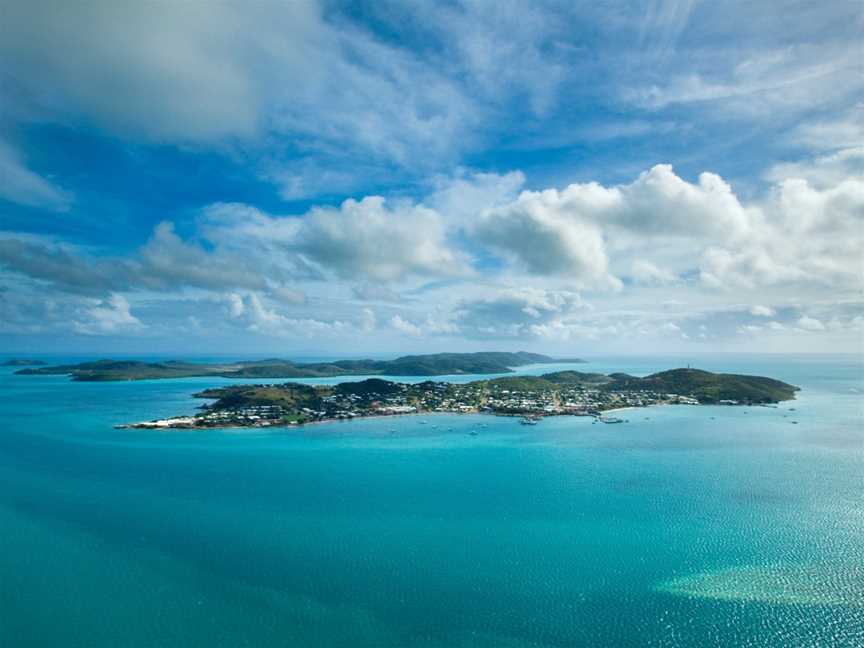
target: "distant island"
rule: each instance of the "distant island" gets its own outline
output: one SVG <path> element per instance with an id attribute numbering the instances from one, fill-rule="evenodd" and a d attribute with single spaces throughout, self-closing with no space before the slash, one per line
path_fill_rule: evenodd
<path id="1" fill-rule="evenodd" d="M 70 375 L 74 381 L 119 381 L 197 377 L 253 378 L 260 379 L 331 377 L 350 375 L 429 376 L 464 374 L 495 374 L 512 373 L 514 367 L 540 363 L 583 363 L 581 359 L 557 359 L 544 355 L 520 351 L 512 352 L 446 353 L 402 356 L 393 360 L 343 360 L 319 363 L 295 363 L 289 360 L 277 359 L 211 364 L 170 361 L 149 363 L 140 361 L 106 360 L 76 364 L 23 369 L 15 373 L 23 375 Z"/>
<path id="2" fill-rule="evenodd" d="M 768 377 L 714 373 L 688 368 L 660 372 L 642 378 L 619 373 L 609 375 L 571 371 L 560 371 L 537 376 L 511 376 L 460 384 L 432 381 L 410 384 L 375 378 L 332 385 L 307 385 L 296 383 L 229 386 L 205 390 L 193 396 L 214 400 L 198 414 L 116 426 L 123 428 L 168 428 L 269 427 L 378 416 L 440 412 L 470 413 L 483 412 L 495 414 L 522 416 L 522 423 L 533 424 L 541 417 L 553 415 L 593 416 L 605 423 L 624 422 L 620 419 L 603 415 L 613 410 L 661 404 L 770 405 L 795 398 L 798 387 Z"/>
<path id="3" fill-rule="evenodd" d="M 0 366 L 9 367 L 43 366 L 47 365 L 47 363 L 43 361 L 39 360 L 31 359 L 13 358 L 1 363 L 0 362 Z"/>

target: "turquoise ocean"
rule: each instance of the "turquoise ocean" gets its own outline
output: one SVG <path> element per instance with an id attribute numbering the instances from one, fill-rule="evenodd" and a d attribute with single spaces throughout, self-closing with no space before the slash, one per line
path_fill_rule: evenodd
<path id="1" fill-rule="evenodd" d="M 704 369 L 768 375 L 801 386 L 799 399 L 776 408 L 662 406 L 624 412 L 625 425 L 603 425 L 584 418 L 556 417 L 529 428 L 510 418 L 447 414 L 369 420 L 270 430 L 169 431 L 115 430 L 112 425 L 195 411 L 194 391 L 229 380 L 199 379 L 121 383 L 75 383 L 62 376 L 16 377 L 12 368 L 0 369 L 0 641 L 3 648 L 207 646 L 544 648 L 593 646 L 864 647 L 864 365 L 860 356 L 707 355 L 700 357 L 591 358 L 580 370 L 645 374 L 690 363 Z M 519 372 L 540 374 L 554 367 L 530 365 Z"/>

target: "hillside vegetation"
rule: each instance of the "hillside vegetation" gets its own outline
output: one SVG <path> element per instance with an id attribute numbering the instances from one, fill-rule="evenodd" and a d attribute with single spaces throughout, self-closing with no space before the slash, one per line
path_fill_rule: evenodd
<path id="1" fill-rule="evenodd" d="M 77 364 L 23 369 L 15 373 L 23 375 L 68 375 L 77 381 L 114 381 L 216 376 L 231 378 L 286 378 L 331 377 L 347 375 L 432 376 L 455 374 L 487 374 L 512 373 L 512 368 L 534 363 L 567 362 L 583 362 L 577 359 L 559 360 L 543 355 L 524 352 L 481 352 L 477 353 L 448 353 L 404 356 L 391 360 L 343 360 L 321 363 L 296 363 L 287 360 L 277 359 L 210 364 L 179 361 L 147 362 L 124 360 L 102 360 Z"/>
<path id="2" fill-rule="evenodd" d="M 704 403 L 714 403 L 724 400 L 733 400 L 741 402 L 770 403 L 793 399 L 798 388 L 794 386 L 778 380 L 766 377 L 734 374 L 718 374 L 696 369 L 682 368 L 656 373 L 642 378 L 621 374 L 613 374 L 610 381 L 603 388 L 612 391 L 623 391 L 642 390 L 671 393 L 693 397 Z"/>
<path id="3" fill-rule="evenodd" d="M 321 407 L 323 397 L 354 397 L 356 403 L 399 395 L 411 400 L 440 387 L 440 394 L 452 395 L 453 391 L 469 390 L 473 395 L 510 393 L 533 394 L 570 390 L 575 386 L 598 393 L 629 392 L 637 391 L 693 397 L 706 404 L 727 400 L 743 403 L 772 403 L 793 399 L 798 388 L 778 380 L 765 377 L 730 374 L 719 374 L 693 369 L 676 369 L 658 373 L 642 378 L 621 374 L 614 374 L 615 378 L 598 374 L 574 372 L 556 372 L 539 376 L 509 376 L 473 382 L 461 385 L 429 381 L 415 384 L 406 384 L 373 377 L 359 382 L 346 382 L 331 386 L 314 386 L 291 383 L 275 385 L 241 385 L 210 389 L 195 395 L 196 397 L 218 399 L 210 407 L 217 410 L 259 405 L 276 405 L 289 409 L 304 407 L 315 409 Z"/>

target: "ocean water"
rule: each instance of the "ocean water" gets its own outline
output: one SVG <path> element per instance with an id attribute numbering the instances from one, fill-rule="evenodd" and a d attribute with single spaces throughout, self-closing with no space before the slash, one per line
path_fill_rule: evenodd
<path id="1" fill-rule="evenodd" d="M 644 374 L 689 363 L 708 369 L 770 375 L 803 387 L 798 399 L 774 409 L 670 406 L 627 411 L 625 425 L 592 424 L 589 419 L 557 417 L 527 428 L 513 419 L 471 415 L 435 415 L 337 423 L 282 430 L 167 431 L 113 430 L 113 424 L 192 412 L 194 391 L 224 381 L 209 379 L 123 383 L 73 383 L 60 376 L 24 377 L 0 369 L 0 647 L 151 647 L 156 646 L 439 647 L 714 646 L 781 647 L 864 646 L 864 362 L 852 356 L 719 356 L 693 357 L 594 358 L 582 370 Z M 520 371 L 540 374 L 550 367 L 531 366 Z"/>

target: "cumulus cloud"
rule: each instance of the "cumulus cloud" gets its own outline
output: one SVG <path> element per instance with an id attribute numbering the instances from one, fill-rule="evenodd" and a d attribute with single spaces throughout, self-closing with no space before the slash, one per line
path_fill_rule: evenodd
<path id="1" fill-rule="evenodd" d="M 243 289 L 270 294 L 286 303 L 302 302 L 306 296 L 296 282 L 335 278 L 354 282 L 356 297 L 393 300 L 393 289 L 383 284 L 432 277 L 468 277 L 479 269 L 470 258 L 478 245 L 493 251 L 509 262 L 512 270 L 569 281 L 573 287 L 585 290 L 621 289 L 619 274 L 643 285 L 670 283 L 695 276 L 712 287 L 753 289 L 787 282 L 853 286 L 860 282 L 864 180 L 852 177 L 823 190 L 801 179 L 784 180 L 763 201 L 742 203 L 725 180 L 704 172 L 696 184 L 683 180 L 667 165 L 657 165 L 627 185 L 572 184 L 562 190 L 524 191 L 514 198 L 511 193 L 524 181 L 519 175 L 462 179 L 429 198 L 439 209 L 406 200 L 389 201 L 377 196 L 346 200 L 338 207 L 314 207 L 301 216 L 272 216 L 243 204 L 216 204 L 203 211 L 196 237 L 183 239 L 169 221 L 159 225 L 137 255 L 123 259 L 89 256 L 68 246 L 10 237 L 0 238 L 0 262 L 10 270 L 72 290 L 97 291 L 138 289 L 167 290 L 186 287 L 217 291 Z M 464 211 L 446 212 L 459 195 L 473 196 Z M 469 187 L 471 180 L 480 183 L 475 194 Z M 486 198 L 493 205 L 481 208 Z"/>
<path id="2" fill-rule="evenodd" d="M 358 201 L 346 200 L 339 210 L 327 209 L 315 209 L 309 214 L 298 234 L 295 245 L 299 252 L 324 267 L 332 270 L 346 278 L 367 277 L 379 280 L 397 279 L 407 274 L 464 274 L 469 266 L 447 246 L 445 227 L 436 211 L 417 205 L 406 204 L 389 208 L 383 198 L 374 196 Z"/>
<path id="3" fill-rule="evenodd" d="M 399 315 L 395 315 L 390 319 L 389 323 L 391 327 L 400 333 L 411 336 L 418 337 L 421 335 L 421 328 L 415 324 L 403 318 Z"/>
<path id="4" fill-rule="evenodd" d="M 126 298 L 120 294 L 112 293 L 101 299 L 86 296 L 14 290 L 0 290 L 0 333 L 66 335 L 71 333 L 89 336 L 139 335 L 147 333 L 149 327 L 132 312 L 132 307 Z"/>
<path id="5" fill-rule="evenodd" d="M 860 284 L 862 265 L 860 250 L 864 240 L 862 221 L 864 217 L 864 179 L 850 178 L 824 191 L 813 187 L 805 179 L 786 180 L 777 187 L 768 201 L 762 207 L 763 221 L 746 241 L 739 245 L 711 246 L 705 249 L 700 266 L 702 278 L 709 284 L 725 287 L 751 288 L 782 283 L 799 282 L 849 288 Z"/>
<path id="6" fill-rule="evenodd" d="M 561 325 L 562 321 L 578 311 L 589 308 L 579 294 L 571 291 L 557 291 L 538 288 L 512 288 L 498 291 L 494 296 L 488 298 L 465 301 L 458 306 L 454 323 L 466 336 L 480 338 L 488 337 L 511 338 L 529 337 L 543 334 Z"/>
<path id="7" fill-rule="evenodd" d="M 524 192 L 512 203 L 486 211 L 474 231 L 479 240 L 504 254 L 533 274 L 544 275 L 565 275 L 587 284 L 598 282 L 614 284 L 618 281 L 609 274 L 609 262 L 601 228 L 597 224 L 580 217 L 579 208 L 583 196 L 573 196 L 566 190 L 561 194 L 553 189 L 542 192 Z M 595 196 L 588 196 L 589 201 L 595 197 L 601 201 L 608 200 L 607 194 L 598 187 Z"/>
<path id="8" fill-rule="evenodd" d="M 797 326 L 807 331 L 821 331 L 825 329 L 825 325 L 819 320 L 805 315 L 797 320 Z"/>
<path id="9" fill-rule="evenodd" d="M 776 311 L 772 308 L 767 306 L 761 305 L 754 305 L 749 309 L 749 313 L 754 316 L 761 317 L 772 317 L 776 315 Z"/>
<path id="10" fill-rule="evenodd" d="M 626 184 L 575 183 L 561 189 L 518 192 L 525 180 L 520 174 L 499 176 L 460 174 L 454 182 L 436 185 L 425 201 L 391 200 L 376 196 L 344 201 L 339 207 L 313 207 L 303 214 L 276 216 L 242 204 L 215 204 L 204 210 L 184 236 L 169 222 L 160 223 L 143 246 L 127 257 L 109 257 L 51 239 L 0 233 L 0 277 L 107 300 L 111 294 L 143 292 L 225 295 L 224 308 L 234 325 L 269 336 L 368 332 L 387 329 L 409 335 L 540 339 L 554 341 L 589 339 L 624 333 L 643 336 L 700 335 L 701 331 L 663 327 L 668 323 L 681 327 L 680 316 L 734 297 L 739 326 L 757 325 L 740 316 L 773 318 L 784 326 L 807 329 L 808 324 L 788 322 L 765 304 L 824 295 L 826 288 L 852 298 L 861 287 L 864 210 L 864 181 L 854 177 L 824 188 L 799 178 L 782 181 L 762 198 L 743 201 L 721 177 L 703 172 L 694 183 L 681 178 L 668 166 L 660 164 Z M 612 320 L 590 315 L 579 293 L 626 306 Z M 809 313 L 830 331 L 833 314 Z M 374 303 L 379 315 L 358 310 L 357 301 Z M 665 314 L 659 320 L 644 313 Z"/>
<path id="11" fill-rule="evenodd" d="M 131 258 L 100 258 L 49 243 L 23 241 L 12 237 L 0 239 L 0 263 L 9 269 L 72 290 L 88 291 L 136 289 L 173 290 L 189 287 L 217 291 L 240 288 L 266 292 L 287 303 L 304 301 L 303 291 L 291 285 L 291 280 L 336 276 L 347 280 L 390 281 L 412 276 L 463 276 L 471 272 L 466 257 L 448 244 L 446 224 L 436 211 L 407 201 L 389 205 L 382 197 L 345 201 L 340 208 L 315 208 L 302 217 L 272 217 L 246 205 L 216 205 L 206 211 L 200 228 L 201 236 L 208 246 L 181 238 L 170 221 L 159 224 L 146 244 Z"/>
<path id="12" fill-rule="evenodd" d="M 509 203 L 516 199 L 527 178 L 522 172 L 515 171 L 504 174 L 486 173 L 472 173 L 458 172 L 452 176 L 436 178 L 433 183 L 433 192 L 423 202 L 455 224 L 467 225 L 486 210 Z"/>
<path id="13" fill-rule="evenodd" d="M 841 183 L 849 177 L 864 177 L 864 146 L 850 146 L 815 158 L 777 164 L 772 166 L 765 174 L 766 179 L 773 182 L 781 183 L 791 179 L 801 179 L 818 188 L 826 189 Z M 848 143 L 859 142 L 864 142 L 864 131 L 858 139 L 853 139 Z"/>
<path id="14" fill-rule="evenodd" d="M 178 290 L 188 287 L 210 290 L 220 290 L 227 286 L 255 289 L 265 289 L 269 281 L 251 259 L 217 250 L 209 251 L 200 246 L 183 241 L 176 233 L 171 222 L 163 222 L 157 226 L 148 242 L 133 256 L 126 258 L 95 256 L 75 247 L 44 240 L 25 240 L 14 236 L 0 237 L 0 266 L 62 289 L 82 293 L 99 293 L 139 289 L 162 290 Z"/>
<path id="15" fill-rule="evenodd" d="M 350 334 L 357 331 L 351 323 L 338 320 L 325 320 L 307 317 L 291 317 L 281 313 L 268 305 L 254 292 L 243 295 L 233 294 L 227 295 L 226 302 L 229 315 L 244 327 L 247 331 L 269 337 L 286 338 L 311 338 Z"/>
<path id="16" fill-rule="evenodd" d="M 99 302 L 84 311 L 82 320 L 74 321 L 74 327 L 77 332 L 88 334 L 116 334 L 138 329 L 143 327 L 141 321 L 130 312 L 130 304 L 126 298 L 118 294 L 112 294 L 105 300 Z"/>
<path id="17" fill-rule="evenodd" d="M 612 190 L 620 197 L 617 201 L 608 203 L 598 217 L 608 219 L 610 223 L 629 230 L 641 233 L 690 237 L 696 235 L 717 237 L 724 239 L 739 239 L 750 234 L 759 213 L 742 205 L 729 184 L 716 174 L 707 172 L 700 173 L 697 184 L 689 183 L 676 175 L 671 165 L 660 164 L 641 174 L 633 183 Z M 578 191 L 577 186 L 571 186 L 573 191 Z"/>
<path id="18" fill-rule="evenodd" d="M 289 285 L 269 283 L 267 290 L 268 294 L 277 301 L 287 304 L 304 304 L 307 300 L 307 296 L 305 292 Z"/>
<path id="19" fill-rule="evenodd" d="M 226 247 L 256 247 L 263 253 L 292 254 L 295 267 L 308 267 L 323 276 L 329 274 L 352 280 L 392 281 L 411 275 L 452 276 L 464 275 L 469 272 L 468 261 L 448 244 L 446 224 L 439 213 L 425 206 L 406 201 L 398 201 L 392 204 L 377 195 L 358 200 L 348 199 L 339 208 L 315 207 L 301 218 L 270 216 L 243 205 L 219 205 L 209 210 L 205 227 L 208 237 Z"/>
<path id="20" fill-rule="evenodd" d="M 374 311 L 369 308 L 364 308 L 359 311 L 358 324 L 359 329 L 365 333 L 373 332 L 377 325 L 377 317 Z"/>
<path id="21" fill-rule="evenodd" d="M 631 263 L 629 275 L 632 279 L 638 283 L 647 284 L 662 284 L 671 283 L 677 280 L 676 276 L 673 272 L 659 267 L 654 263 L 645 259 L 636 259 Z"/>
<path id="22" fill-rule="evenodd" d="M 156 228 L 147 244 L 140 250 L 137 260 L 140 270 L 140 279 L 145 285 L 155 288 L 163 287 L 188 286 L 218 290 L 228 286 L 261 289 L 266 286 L 266 279 L 250 258 L 222 250 L 210 251 L 181 239 L 176 233 L 172 222 L 162 222 Z"/>
<path id="23" fill-rule="evenodd" d="M 702 173 L 695 185 L 677 176 L 670 165 L 657 165 L 627 185 L 605 187 L 597 183 L 572 184 L 560 191 L 551 188 L 541 192 L 525 191 L 513 202 L 486 210 L 474 231 L 480 241 L 501 252 L 534 274 L 567 276 L 587 287 L 621 287 L 615 271 L 616 261 L 631 256 L 629 273 L 636 281 L 671 282 L 679 270 L 662 267 L 666 261 L 657 249 L 657 240 L 670 239 L 669 244 L 680 248 L 682 238 L 738 243 L 751 237 L 762 224 L 763 214 L 757 207 L 743 205 L 726 182 L 716 174 Z M 660 264 L 644 256 L 661 257 Z"/>
<path id="24" fill-rule="evenodd" d="M 129 278 L 128 269 L 126 262 L 115 260 L 88 259 L 72 247 L 8 236 L 0 239 L 0 266 L 8 270 L 76 292 L 90 293 L 126 289 Z"/>

